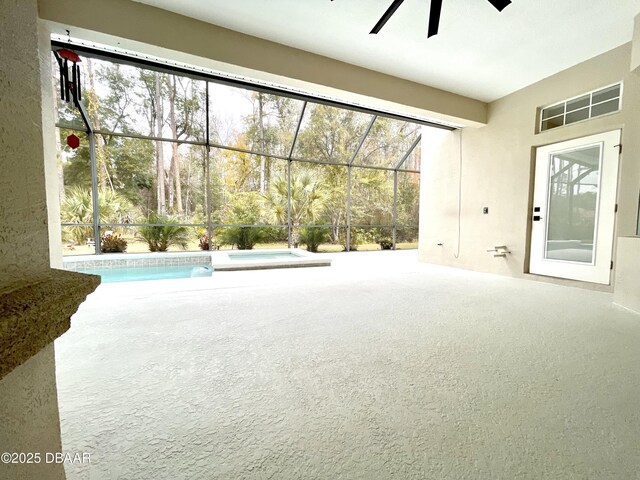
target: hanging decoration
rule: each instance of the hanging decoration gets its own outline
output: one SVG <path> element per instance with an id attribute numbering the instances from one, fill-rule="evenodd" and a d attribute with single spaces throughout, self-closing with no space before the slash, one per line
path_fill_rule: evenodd
<path id="1" fill-rule="evenodd" d="M 88 128 L 89 128 L 88 120 L 84 109 L 81 103 L 82 97 L 81 77 L 79 64 L 81 60 L 78 54 L 73 51 L 66 48 L 58 48 L 53 53 L 59 67 L 60 77 L 60 96 L 63 101 L 68 102 L 72 102 L 79 110 Z M 66 142 L 69 147 L 74 150 L 78 148 L 80 144 L 80 140 L 74 133 L 67 137 Z"/>
<path id="2" fill-rule="evenodd" d="M 68 49 L 61 48 L 54 51 L 54 55 L 58 63 L 60 74 L 60 92 L 62 100 L 68 102 L 72 101 L 77 105 L 82 98 L 82 93 L 80 71 L 79 64 L 81 61 L 80 57 L 74 52 Z"/>
<path id="3" fill-rule="evenodd" d="M 74 149 L 74 150 L 78 148 L 80 144 L 80 139 L 75 134 L 71 134 L 67 137 L 66 141 L 67 145 L 72 149 Z"/>

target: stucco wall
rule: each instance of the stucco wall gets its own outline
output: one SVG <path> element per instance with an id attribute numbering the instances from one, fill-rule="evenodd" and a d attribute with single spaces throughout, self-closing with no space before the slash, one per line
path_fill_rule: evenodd
<path id="1" fill-rule="evenodd" d="M 46 453 L 61 451 L 61 446 L 55 372 L 53 343 L 18 367 L 0 381 L 0 453 L 9 452 L 41 452 L 41 464 L 17 465 L 0 463 L 0 477 L 4 480 L 56 480 L 65 478 L 63 465 L 46 464 Z"/>
<path id="2" fill-rule="evenodd" d="M 52 116 L 51 108 L 43 105 L 42 95 L 44 71 L 40 76 L 41 60 L 39 53 L 39 42 L 46 43 L 46 33 L 38 32 L 37 0 L 0 0 L 0 135 L 0 302 L 8 297 L 7 293 L 32 284 L 44 285 L 43 281 L 51 278 L 47 202 L 43 148 L 43 135 L 52 135 L 50 119 L 48 129 L 43 132 L 43 117 Z M 53 344 L 48 345 L 0 380 L 0 452 L 30 452 L 53 453 L 61 450 Z M 0 478 L 9 480 L 18 479 L 64 479 L 64 467 L 43 462 L 37 465 L 23 466 L 0 464 Z M 6 342 L 11 329 L 6 317 L 2 315 L 0 325 L 0 342 Z M 55 318 L 49 318 L 43 323 L 54 322 Z"/>
<path id="3" fill-rule="evenodd" d="M 453 133 L 424 130 L 422 164 L 419 256 L 424 261 L 481 271 L 522 277 L 527 270 L 533 170 L 535 147 L 616 129 L 622 127 L 624 148 L 621 158 L 616 235 L 632 235 L 635 229 L 640 181 L 640 138 L 637 134 L 640 126 L 640 77 L 630 71 L 631 44 L 627 44 L 582 63 L 490 104 L 488 126 L 476 129 L 469 128 Z M 595 89 L 624 80 L 623 107 L 621 112 L 536 134 L 536 109 Z M 462 154 L 462 182 L 460 240 L 460 251 L 457 259 L 458 219 L 458 176 Z M 512 253 L 506 258 L 495 258 L 485 251 L 496 245 L 507 245 Z M 489 207 L 489 215 L 483 215 L 483 207 Z"/>
<path id="4" fill-rule="evenodd" d="M 54 103 L 54 95 L 51 83 L 52 62 L 51 57 L 51 34 L 45 22 L 39 21 L 38 25 L 39 43 L 39 55 L 41 82 L 43 87 L 41 91 L 42 105 L 42 127 L 46 196 L 48 219 L 48 226 L 50 266 L 54 268 L 63 268 L 60 216 L 59 180 L 57 168 L 57 152 L 55 134 Z"/>
<path id="5" fill-rule="evenodd" d="M 637 15 L 634 20 L 634 33 L 632 41 L 633 46 L 631 60 L 631 70 L 635 70 L 636 68 L 640 67 L 640 15 Z"/>
<path id="6" fill-rule="evenodd" d="M 44 176 L 41 95 L 41 78 L 37 73 L 40 68 L 38 53 L 37 14 L 37 3 L 33 0 L 0 0 L 0 113 L 0 237 L 0 293 L 19 287 L 36 280 L 47 278 L 49 269 L 47 213 Z"/>
<path id="7" fill-rule="evenodd" d="M 618 247 L 616 260 L 619 264 L 616 270 L 614 301 L 617 304 L 634 311 L 640 313 L 640 237 L 622 237 L 618 239 Z"/>

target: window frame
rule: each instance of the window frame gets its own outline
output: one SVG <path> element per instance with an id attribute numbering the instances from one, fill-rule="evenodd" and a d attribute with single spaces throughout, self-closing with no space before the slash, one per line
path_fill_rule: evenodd
<path id="1" fill-rule="evenodd" d="M 620 81 L 569 98 L 540 108 L 539 111 L 538 134 L 544 132 L 569 125 L 586 121 L 595 118 L 620 112 L 622 107 L 623 90 L 624 86 L 622 81 Z M 593 96 L 614 87 L 619 87 L 619 91 L 618 95 L 608 99 L 594 103 Z M 615 110 L 601 114 L 593 115 L 593 108 L 612 101 L 617 100 L 618 104 Z M 586 96 L 589 97 L 588 105 L 568 110 L 567 105 L 571 102 Z M 588 110 L 587 117 L 567 123 L 567 116 L 573 113 L 584 111 L 582 110 Z M 562 106 L 562 113 L 545 118 L 545 111 L 555 108 Z M 562 124 L 560 125 L 544 128 L 544 123 L 554 119 L 562 118 Z"/>

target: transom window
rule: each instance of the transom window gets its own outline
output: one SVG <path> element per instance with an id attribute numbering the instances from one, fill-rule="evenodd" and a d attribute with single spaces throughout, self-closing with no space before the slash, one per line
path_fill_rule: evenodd
<path id="1" fill-rule="evenodd" d="M 618 111 L 621 105 L 622 83 L 613 85 L 581 95 L 544 108 L 541 110 L 541 118 L 540 131 L 544 131 L 599 116 Z"/>

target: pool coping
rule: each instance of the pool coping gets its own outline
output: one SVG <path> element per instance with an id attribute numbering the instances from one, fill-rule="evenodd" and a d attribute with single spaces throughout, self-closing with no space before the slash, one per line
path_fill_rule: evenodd
<path id="1" fill-rule="evenodd" d="M 263 269 L 286 268 L 314 267 L 327 266 L 331 265 L 332 259 L 324 256 L 317 256 L 318 254 L 297 248 L 286 248 L 282 249 L 239 250 L 223 251 L 212 252 L 211 256 L 213 271 L 234 271 Z M 299 258 L 279 259 L 237 260 L 229 258 L 235 255 L 243 255 L 250 254 L 250 252 L 269 253 L 292 253 Z"/>
<path id="2" fill-rule="evenodd" d="M 63 268 L 66 270 L 82 272 L 88 270 L 118 268 L 129 268 L 153 266 L 175 266 L 189 264 L 196 264 L 209 266 L 211 262 L 211 252 L 207 251 L 199 252 L 159 252 L 137 253 L 113 253 L 98 255 L 66 256 L 63 260 Z"/>
<path id="3" fill-rule="evenodd" d="M 229 271 L 284 268 L 331 266 L 332 258 L 297 248 L 281 248 L 279 249 L 238 250 L 188 252 L 113 253 L 113 254 L 68 256 L 63 259 L 63 266 L 64 270 L 82 272 L 99 269 L 148 267 L 153 266 L 176 266 L 188 264 L 193 264 L 213 267 L 213 271 Z M 230 256 L 239 254 L 246 255 L 252 252 L 268 254 L 269 253 L 294 253 L 299 258 L 277 259 L 231 260 Z"/>

